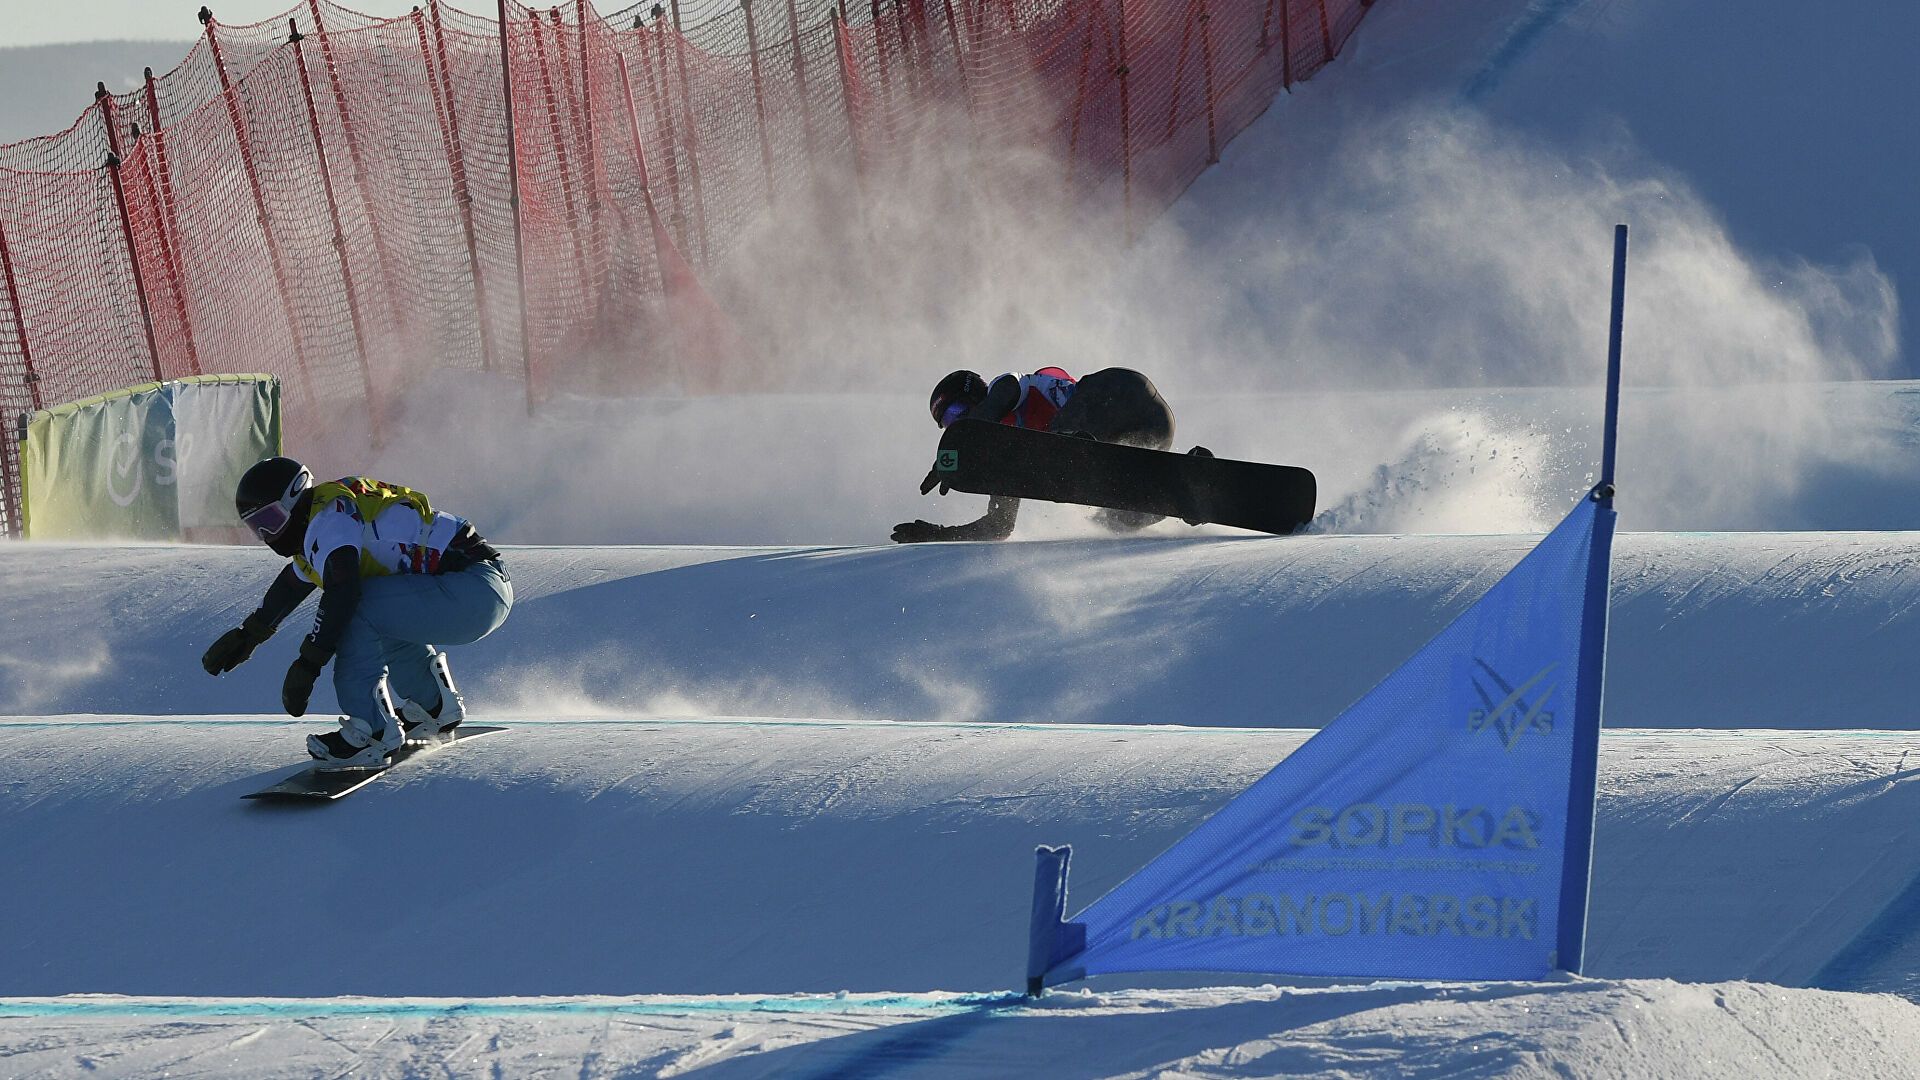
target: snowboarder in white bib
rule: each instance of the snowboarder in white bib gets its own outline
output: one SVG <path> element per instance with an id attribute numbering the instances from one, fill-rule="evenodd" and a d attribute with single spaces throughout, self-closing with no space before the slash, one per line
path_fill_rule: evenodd
<path id="1" fill-rule="evenodd" d="M 283 684 L 282 702 L 289 716 L 304 716 L 315 681 L 329 660 L 334 664 L 334 688 L 343 713 L 338 730 L 308 736 L 308 750 L 324 769 L 379 769 L 406 742 L 447 738 L 466 714 L 441 648 L 477 641 L 505 622 L 514 593 L 497 551 L 466 520 L 432 509 L 424 494 L 359 476 L 315 484 L 310 471 L 295 460 L 276 456 L 249 467 L 238 487 L 235 504 L 241 519 L 270 549 L 291 560 L 270 586 L 259 608 L 205 651 L 202 666 L 214 676 L 236 668 L 318 587 L 323 591 L 313 629 L 302 642 Z"/>

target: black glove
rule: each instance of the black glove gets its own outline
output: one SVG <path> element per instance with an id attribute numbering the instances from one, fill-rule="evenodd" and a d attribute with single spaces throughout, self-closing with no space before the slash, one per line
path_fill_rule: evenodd
<path id="1" fill-rule="evenodd" d="M 244 620 L 242 626 L 226 632 L 202 655 L 203 668 L 212 676 L 232 670 L 248 659 L 256 648 L 270 638 L 276 628 L 257 610 Z"/>
<path id="2" fill-rule="evenodd" d="M 947 528 L 921 519 L 896 525 L 891 535 L 892 541 L 896 543 L 912 543 L 942 540 Z"/>
<path id="3" fill-rule="evenodd" d="M 940 488 L 940 495 L 947 495 L 949 489 L 947 484 L 937 468 L 928 472 L 920 486 L 920 492 L 923 496 L 933 490 L 936 486 Z"/>
<path id="4" fill-rule="evenodd" d="M 290 716 L 299 717 L 304 715 L 315 683 L 321 671 L 330 658 L 329 652 L 309 639 L 302 644 L 299 656 L 289 668 L 283 684 L 282 699 L 285 710 Z"/>

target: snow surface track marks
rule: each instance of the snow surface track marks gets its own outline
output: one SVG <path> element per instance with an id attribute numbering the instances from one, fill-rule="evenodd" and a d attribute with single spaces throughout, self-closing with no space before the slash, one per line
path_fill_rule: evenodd
<path id="1" fill-rule="evenodd" d="M 1102 893 L 1211 813 L 1305 739 L 1302 731 L 755 721 L 523 723 L 457 752 L 420 760 L 338 805 L 270 808 L 238 798 L 295 768 L 302 724 L 263 721 L 149 722 L 0 722 L 0 864 L 16 870 L 0 899 L 0 992 L 284 996 L 870 992 L 922 987 L 991 991 L 1013 987 L 1022 972 L 1034 844 L 1075 844 L 1074 907 Z M 1920 944 L 1910 913 L 1920 855 L 1905 839 L 1920 812 L 1905 736 L 1830 733 L 1633 733 L 1604 740 L 1588 973 L 1609 978 L 1735 979 L 1914 994 Z M 349 926 L 362 938 L 359 955 L 295 947 L 300 935 Z"/>
<path id="2" fill-rule="evenodd" d="M 242 1073 L 256 1077 L 482 1075 L 529 1077 L 691 1076 L 719 1080 L 937 1076 L 945 1080 L 1040 1076 L 1069 1080 L 1114 1076 L 1249 1077 L 1562 1077 L 1570 1074 L 1627 1078 L 1798 1076 L 1920 1077 L 1910 1050 L 1920 1038 L 1920 1008 L 1899 999 L 1748 984 L 1681 985 L 1665 981 L 1574 981 L 1554 984 L 1388 985 L 1323 990 L 1233 989 L 1054 993 L 1032 1005 L 1000 1000 L 970 1004 L 949 997 L 881 1006 L 857 997 L 789 1000 L 758 1009 L 729 1000 L 547 1002 L 521 1006 L 456 1002 L 292 1003 L 253 1013 L 214 1003 L 176 1003 L 156 1014 L 141 1000 L 0 1004 L 0 1054 L 10 1071 L 46 1077 Z"/>
<path id="3" fill-rule="evenodd" d="M 838 549 L 512 548 L 506 558 L 520 600 L 502 630 L 453 656 L 456 674 L 479 715 L 741 715 L 1314 728 L 1329 721 L 1482 593 L 1535 543 L 1529 536 L 1244 536 Z M 1617 543 L 1606 718 L 1613 727 L 1913 728 L 1920 725 L 1903 672 L 1920 649 L 1920 533 L 1624 534 Z M 216 681 L 199 670 L 200 651 L 249 611 L 278 567 L 268 552 L 247 549 L 4 545 L 0 568 L 0 713 L 221 713 L 273 707 L 305 613 L 245 666 Z M 333 709 L 330 680 L 321 680 L 312 712 Z"/>

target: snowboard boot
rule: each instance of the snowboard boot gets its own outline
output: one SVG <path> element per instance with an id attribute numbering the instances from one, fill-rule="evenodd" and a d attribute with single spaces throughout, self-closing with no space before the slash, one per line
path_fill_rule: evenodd
<path id="1" fill-rule="evenodd" d="M 451 741 L 454 731 L 466 716 L 463 700 L 453 684 L 446 654 L 435 649 L 428 664 L 440 691 L 440 704 L 430 710 L 409 699 L 401 699 L 398 709 L 407 742 L 430 743 Z"/>
<path id="2" fill-rule="evenodd" d="M 376 731 L 369 721 L 356 717 L 342 717 L 339 730 L 309 735 L 307 742 L 309 752 L 316 762 L 316 769 L 323 771 L 362 770 L 376 770 L 388 767 L 390 755 L 404 744 L 404 735 L 397 719 L 387 708 L 384 723 Z M 384 694 L 376 696 L 384 703 Z"/>
<path id="3" fill-rule="evenodd" d="M 1119 533 L 1134 532 L 1164 520 L 1164 516 L 1137 511 L 1120 510 L 1109 508 L 1099 508 L 1092 516 L 1093 521 L 1110 532 Z"/>

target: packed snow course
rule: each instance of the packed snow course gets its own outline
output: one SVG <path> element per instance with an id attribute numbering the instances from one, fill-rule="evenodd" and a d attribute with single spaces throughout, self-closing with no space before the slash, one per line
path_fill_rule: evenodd
<path id="1" fill-rule="evenodd" d="M 198 652 L 248 610 L 276 566 L 264 551 L 228 548 L 12 545 L 0 555 L 0 821 L 0 862 L 15 872 L 0 900 L 0 1034 L 11 1072 L 146 1074 L 173 1067 L 267 1074 L 454 1071 L 757 1075 L 1109 1075 L 1164 1068 L 1221 1076 L 1374 1069 L 1526 1075 L 1572 1059 L 1616 1075 L 1734 1074 L 1739 1067 L 1888 1074 L 1920 1029 L 1920 994 L 1920 853 L 1909 839 L 1920 810 L 1920 740 L 1897 672 L 1920 643 L 1908 613 L 1920 591 L 1920 534 L 1623 534 L 1616 547 L 1612 652 L 1587 980 L 1538 985 L 1172 990 L 1231 979 L 1111 980 L 1029 1006 L 1004 995 L 1021 974 L 1034 844 L 1075 844 L 1074 908 L 1119 881 L 1263 773 L 1491 584 L 1533 543 L 1534 536 L 1217 537 L 839 549 L 510 548 L 518 607 L 500 633 L 454 655 L 477 717 L 510 730 L 399 770 L 341 804 L 288 809 L 238 798 L 297 768 L 303 723 L 270 713 L 296 635 L 290 629 L 220 680 L 199 671 Z"/>
<path id="2" fill-rule="evenodd" d="M 1201 821 L 1382 676 L 1517 560 L 1590 470 L 1597 393 L 1488 393 L 1487 385 L 1576 386 L 1597 376 L 1605 241 L 1617 219 L 1635 227 L 1621 471 L 1625 529 L 1914 529 L 1916 387 L 1858 380 L 1911 374 L 1913 321 L 1897 315 L 1920 255 L 1905 186 L 1919 128 L 1894 122 L 1913 7 L 1805 19 L 1804 5 L 1773 0 L 1732 21 L 1707 2 L 1380 4 L 1343 57 L 1234 143 L 1169 218 L 1202 259 L 1164 258 L 1173 280 L 1229 265 L 1234 277 L 1112 302 L 1155 318 L 1028 326 L 1013 357 L 971 332 L 950 351 L 984 366 L 1131 364 L 1151 371 L 1177 406 L 1182 444 L 1313 467 L 1323 483 L 1319 535 L 1277 539 L 1185 532 L 1112 541 L 1030 507 L 1018 543 L 985 547 L 512 547 L 520 605 L 502 632 L 454 657 L 478 718 L 510 730 L 408 767 L 331 807 L 260 807 L 237 797 L 290 772 L 333 701 L 324 681 L 307 722 L 273 714 L 292 629 L 229 677 L 206 678 L 198 653 L 246 613 L 275 567 L 262 552 L 206 548 L 5 546 L 0 561 L 0 1072 L 8 1075 L 1005 1076 L 1920 1076 L 1919 753 L 1910 689 L 1920 532 L 1626 533 L 1618 538 L 1587 978 L 1532 984 L 1249 986 L 1210 976 L 1096 983 L 1019 1000 L 1034 843 L 1075 845 L 1074 911 Z M 847 398 L 873 370 L 820 378 L 820 397 L 611 404 L 618 426 L 557 407 L 538 425 L 438 389 L 429 416 L 458 416 L 475 443 L 448 453 L 446 423 L 407 426 L 378 458 L 314 464 L 415 482 L 505 542 L 871 543 L 899 518 L 967 513 L 912 494 L 931 441 L 901 347 L 878 397 Z M 796 421 L 851 412 L 866 421 L 808 429 L 804 481 L 788 469 Z M 1213 330 L 1265 320 L 1276 328 L 1243 355 Z"/>

